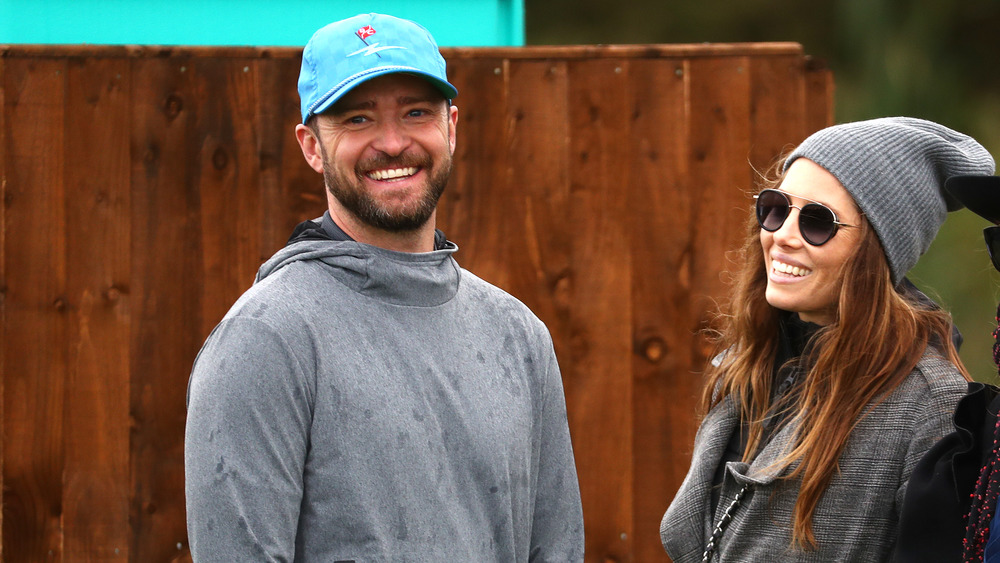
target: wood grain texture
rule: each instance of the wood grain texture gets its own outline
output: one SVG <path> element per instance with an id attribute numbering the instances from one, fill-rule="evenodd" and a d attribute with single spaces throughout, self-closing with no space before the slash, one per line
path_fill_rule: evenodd
<path id="1" fill-rule="evenodd" d="M 670 415 L 679 408 L 663 408 L 667 405 L 692 405 L 697 382 L 689 350 L 692 328 L 697 324 L 688 304 L 695 289 L 691 284 L 694 246 L 692 209 L 700 191 L 689 182 L 689 127 L 696 125 L 689 120 L 689 88 L 687 63 L 680 59 L 673 61 L 640 60 L 629 64 L 629 156 L 623 165 L 634 171 L 629 192 L 629 238 L 635 272 L 631 286 L 631 307 L 634 317 L 631 334 L 633 399 L 631 409 L 634 438 L 633 462 L 635 475 L 633 561 L 651 562 L 667 560 L 658 535 L 658 522 L 683 477 L 685 467 L 681 464 L 693 441 L 691 424 L 675 424 Z"/>
<path id="2" fill-rule="evenodd" d="M 130 287 L 131 275 L 129 239 L 131 234 L 129 141 L 131 136 L 129 64 L 127 60 L 74 58 L 69 60 L 66 108 L 72 123 L 65 136 L 66 151 L 65 182 L 73 196 L 65 198 L 67 234 L 66 263 L 68 280 L 69 346 L 65 432 L 65 470 L 63 480 L 63 522 L 66 560 L 128 561 L 129 538 L 129 492 Z"/>
<path id="3" fill-rule="evenodd" d="M 752 59 L 749 62 L 750 80 L 750 120 L 752 144 L 750 148 L 749 159 L 752 174 L 746 187 L 753 188 L 758 180 L 757 173 L 764 173 L 776 160 L 778 156 L 792 149 L 804 139 L 806 134 L 806 82 L 804 78 L 804 62 L 801 57 L 784 56 Z"/>
<path id="4" fill-rule="evenodd" d="M 261 176 L 258 153 L 259 139 L 259 107 L 260 95 L 256 60 L 243 58 L 221 59 L 192 59 L 193 95 L 198 104 L 191 133 L 199 145 L 187 149 L 196 153 L 190 164 L 195 167 L 196 192 L 200 205 L 198 216 L 200 223 L 193 234 L 200 250 L 201 263 L 198 269 L 202 284 L 199 336 L 203 341 L 228 310 L 235 298 L 250 287 L 261 257 L 259 230 L 262 223 Z"/>
<path id="5" fill-rule="evenodd" d="M 518 188 L 505 193 L 504 188 L 510 186 L 508 160 L 506 154 L 509 144 L 506 78 L 504 74 L 505 61 L 496 59 L 478 59 L 452 69 L 450 77 L 459 93 L 453 102 L 458 109 L 457 138 L 453 172 L 439 205 L 438 227 L 460 246 L 456 258 L 463 267 L 492 279 L 495 284 L 510 290 L 512 274 L 509 262 L 510 238 L 518 229 L 511 224 L 519 221 L 511 206 L 521 197 Z M 497 217 L 506 217 L 510 221 L 491 221 Z"/>
<path id="6" fill-rule="evenodd" d="M 192 361 L 208 333 L 298 222 L 319 216 L 326 206 L 322 177 L 305 164 L 293 132 L 300 118 L 296 86 L 301 50 L 286 48 L 116 47 L 1 46 L 0 59 L 0 397 L 3 561 L 189 561 L 184 518 L 183 445 L 186 385 Z M 658 537 L 658 522 L 686 472 L 697 422 L 694 406 L 710 347 L 701 331 L 710 325 L 737 244 L 744 232 L 755 174 L 781 151 L 832 120 L 832 75 L 790 43 L 445 49 L 451 80 L 459 89 L 458 143 L 452 176 L 439 206 L 438 226 L 460 246 L 459 264 L 524 301 L 549 327 L 562 370 L 584 506 L 588 562 L 667 562 Z"/>
<path id="7" fill-rule="evenodd" d="M 7 291 L 6 258 L 6 234 L 7 180 L 6 172 L 8 168 L 7 134 L 6 83 L 6 59 L 0 57 L 0 335 L 6 336 L 6 299 Z M 4 520 L 3 513 L 4 472 L 5 430 L 5 385 L 6 347 L 0 344 L 0 561 L 4 558 L 3 541 Z"/>
<path id="8" fill-rule="evenodd" d="M 247 283 L 251 282 L 258 266 L 284 245 L 296 225 L 303 220 L 319 217 L 327 207 L 322 177 L 306 165 L 294 134 L 294 127 L 301 121 L 297 91 L 287 85 L 297 82 L 300 59 L 289 61 L 278 59 L 263 59 L 257 62 L 257 89 L 261 95 L 257 105 L 257 120 L 254 125 L 258 132 L 261 211 L 260 215 L 259 248 L 257 262 L 249 272 L 243 272 Z"/>
<path id="9" fill-rule="evenodd" d="M 833 123 L 834 117 L 834 78 L 831 70 L 820 60 L 805 57 L 803 64 L 807 96 L 808 100 L 806 106 L 806 133 L 817 131 Z"/>
<path id="10" fill-rule="evenodd" d="M 570 117 L 570 184 L 569 217 L 573 230 L 570 258 L 570 340 L 568 354 L 572 367 L 566 387 L 571 426 L 577 429 L 574 449 L 581 478 L 581 493 L 585 514 L 594 515 L 587 524 L 587 552 L 598 560 L 623 560 L 630 553 L 633 525 L 631 503 L 634 493 L 632 458 L 631 312 L 629 287 L 634 273 L 628 235 L 630 213 L 626 205 L 633 171 L 622 165 L 628 157 L 627 62 L 611 59 L 570 61 L 567 105 Z"/>
<path id="11" fill-rule="evenodd" d="M 501 187 L 499 195 L 509 191 L 515 204 L 506 223 L 512 225 L 509 256 L 520 264 L 519 268 L 507 268 L 515 283 L 511 290 L 545 321 L 551 333 L 562 370 L 572 373 L 573 365 L 569 358 L 572 336 L 571 293 L 573 273 L 571 269 L 574 226 L 571 208 L 571 120 L 568 102 L 571 85 L 569 64 L 561 60 L 506 62 L 504 69 L 509 102 L 505 118 L 506 151 L 504 155 L 507 187 Z"/>
<path id="12" fill-rule="evenodd" d="M 183 480 L 183 439 L 186 383 L 192 360 L 201 343 L 202 250 L 199 237 L 201 203 L 198 183 L 201 147 L 206 140 L 195 135 L 203 101 L 193 59 L 182 57 L 142 59 L 132 72 L 133 112 L 131 168 L 133 226 L 131 242 L 133 294 L 130 368 L 131 372 L 130 411 L 134 423 L 131 438 L 130 558 L 134 561 L 169 561 L 186 548 L 186 535 Z"/>
<path id="13" fill-rule="evenodd" d="M 687 328 L 695 334 L 708 327 L 710 313 L 716 306 L 715 299 L 726 295 L 721 271 L 725 268 L 724 253 L 736 244 L 748 217 L 751 174 L 748 161 L 753 143 L 750 116 L 750 59 L 745 57 L 693 59 L 688 68 L 689 94 L 689 158 L 688 181 L 695 196 L 692 200 L 691 215 L 692 256 L 690 284 L 694 290 L 688 303 L 695 323 Z M 691 341 L 693 366 L 703 366 L 707 352 L 703 347 L 703 339 L 696 336 Z"/>
<path id="14" fill-rule="evenodd" d="M 63 558 L 62 501 L 64 457 L 64 422 L 68 341 L 67 318 L 71 305 L 66 298 L 66 231 L 63 174 L 65 166 L 64 140 L 65 98 L 67 62 L 63 59 L 6 60 L 4 80 L 7 135 L 6 163 L 5 224 L 6 312 L 2 344 L 5 349 L 4 394 L 4 557 L 10 561 L 39 561 Z"/>

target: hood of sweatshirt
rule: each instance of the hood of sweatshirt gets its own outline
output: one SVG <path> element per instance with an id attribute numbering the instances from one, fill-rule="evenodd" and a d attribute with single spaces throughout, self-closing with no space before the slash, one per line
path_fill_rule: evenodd
<path id="1" fill-rule="evenodd" d="M 422 253 L 397 252 L 350 240 L 334 240 L 325 234 L 315 221 L 307 221 L 298 227 L 287 245 L 272 256 L 259 268 L 254 284 L 259 283 L 294 264 L 320 267 L 337 281 L 358 293 L 374 299 L 397 305 L 433 307 L 453 299 L 458 290 L 461 276 L 460 267 L 452 256 L 458 249 L 457 245 L 441 236 L 437 251 Z"/>

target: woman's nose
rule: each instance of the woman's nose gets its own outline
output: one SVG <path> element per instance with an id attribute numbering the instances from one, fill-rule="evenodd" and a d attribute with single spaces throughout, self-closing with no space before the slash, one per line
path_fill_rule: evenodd
<path id="1" fill-rule="evenodd" d="M 776 243 L 783 246 L 801 246 L 802 240 L 798 225 L 799 217 L 799 211 L 796 207 L 791 207 L 788 214 L 783 223 L 772 235 Z"/>

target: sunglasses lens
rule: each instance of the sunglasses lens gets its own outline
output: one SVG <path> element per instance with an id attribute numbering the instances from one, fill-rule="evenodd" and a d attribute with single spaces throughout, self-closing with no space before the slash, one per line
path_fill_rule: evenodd
<path id="1" fill-rule="evenodd" d="M 804 239 L 811 244 L 817 246 L 826 243 L 835 234 L 837 226 L 835 222 L 835 218 L 831 210 L 821 205 L 815 204 L 808 204 L 803 206 L 800 212 L 799 223 L 800 230 Z"/>
<path id="2" fill-rule="evenodd" d="M 790 209 L 788 200 L 782 193 L 768 189 L 761 191 L 757 198 L 756 205 L 756 211 L 757 219 L 762 229 L 771 232 L 777 231 L 781 227 L 788 215 Z"/>

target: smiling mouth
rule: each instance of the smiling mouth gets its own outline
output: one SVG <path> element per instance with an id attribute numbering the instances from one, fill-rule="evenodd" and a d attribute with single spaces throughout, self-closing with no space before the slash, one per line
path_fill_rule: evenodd
<path id="1" fill-rule="evenodd" d="M 401 167 L 403 168 L 398 168 L 374 170 L 367 172 L 366 175 L 370 179 L 378 181 L 386 181 L 403 179 L 413 176 L 419 171 L 419 167 Z"/>
<path id="2" fill-rule="evenodd" d="M 812 273 L 812 270 L 795 266 L 780 262 L 776 260 L 772 260 L 771 265 L 773 271 L 797 277 L 803 277 Z"/>

